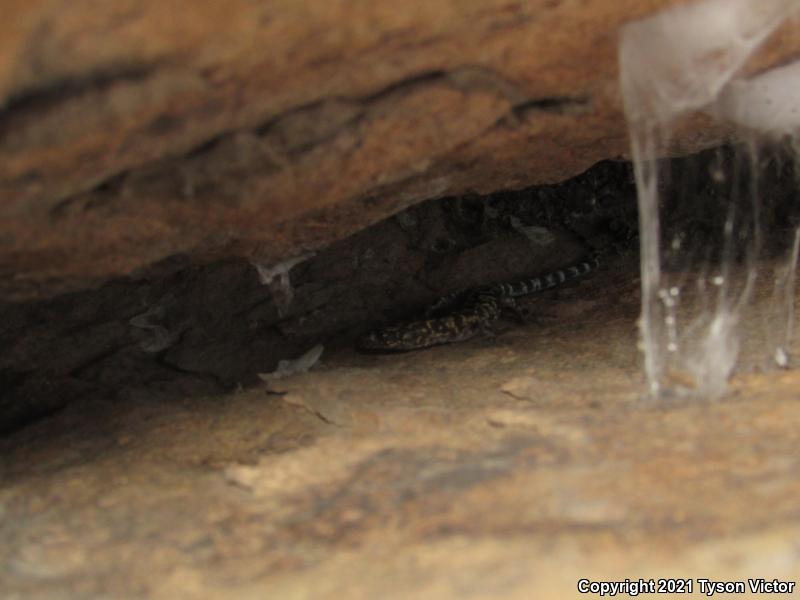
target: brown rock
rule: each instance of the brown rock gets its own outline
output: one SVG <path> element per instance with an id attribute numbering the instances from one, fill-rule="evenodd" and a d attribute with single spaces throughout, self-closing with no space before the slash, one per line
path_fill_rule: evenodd
<path id="1" fill-rule="evenodd" d="M 181 252 L 196 258 L 236 254 L 271 263 L 325 245 L 415 202 L 435 196 L 518 187 L 565 178 L 604 158 L 625 155 L 628 144 L 617 91 L 616 33 L 620 24 L 676 3 L 663 0 L 596 0 L 581 3 L 546 0 L 507 3 L 496 0 L 337 3 L 333 2 L 297 3 L 290 0 L 191 3 L 135 0 L 121 4 L 77 0 L 68 4 L 15 0 L 5 5 L 0 35 L 0 292 L 4 296 L 48 294 L 131 272 Z M 787 29 L 762 59 L 772 63 L 799 49 L 798 34 Z M 690 140 L 695 145 L 710 141 L 701 135 Z"/>

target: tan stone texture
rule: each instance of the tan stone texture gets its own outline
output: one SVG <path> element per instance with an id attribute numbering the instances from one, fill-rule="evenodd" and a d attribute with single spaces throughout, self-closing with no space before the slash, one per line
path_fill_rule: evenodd
<path id="1" fill-rule="evenodd" d="M 200 1 L 151 0 L 97 1 L 14 0 L 4 3 L 0 32 L 0 292 L 7 296 L 49 294 L 132 272 L 177 253 L 201 260 L 210 255 L 243 255 L 268 263 L 323 246 L 417 201 L 444 195 L 512 188 L 567 178 L 601 159 L 626 155 L 627 141 L 617 83 L 616 48 L 620 25 L 678 2 L 659 0 L 432 0 Z M 786 27 L 762 58 L 763 65 L 784 60 L 800 48 L 796 28 Z M 710 142 L 701 132 L 692 132 L 690 146 Z"/>
<path id="2" fill-rule="evenodd" d="M 492 341 L 478 340 L 397 356 L 363 356 L 352 352 L 326 353 L 314 371 L 232 395 L 173 400 L 154 392 L 138 392 L 121 404 L 104 399 L 73 405 L 56 416 L 0 440 L 0 585 L 4 598 L 79 598 L 226 599 L 299 598 L 576 599 L 578 579 L 609 580 L 674 577 L 745 581 L 749 576 L 797 581 L 800 409 L 796 371 L 735 377 L 729 397 L 713 402 L 698 398 L 643 402 L 635 339 L 638 293 L 631 265 L 617 265 L 555 298 L 539 299 L 538 312 L 560 317 L 550 324 L 513 328 Z M 746 325 L 749 336 L 761 325 L 757 320 Z"/>

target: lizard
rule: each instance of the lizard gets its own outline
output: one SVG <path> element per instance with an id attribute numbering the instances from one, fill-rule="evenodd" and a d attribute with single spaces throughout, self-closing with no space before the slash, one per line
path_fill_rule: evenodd
<path id="1" fill-rule="evenodd" d="M 492 323 L 499 319 L 504 308 L 515 308 L 514 299 L 555 287 L 593 271 L 599 266 L 599 255 L 593 254 L 582 261 L 540 276 L 510 283 L 500 283 L 478 287 L 446 296 L 437 301 L 427 312 L 429 318 L 387 327 L 370 332 L 358 339 L 357 345 L 362 351 L 397 352 L 408 351 L 467 340 L 482 332 L 487 332 Z M 461 306 L 440 316 L 432 316 L 457 304 Z"/>

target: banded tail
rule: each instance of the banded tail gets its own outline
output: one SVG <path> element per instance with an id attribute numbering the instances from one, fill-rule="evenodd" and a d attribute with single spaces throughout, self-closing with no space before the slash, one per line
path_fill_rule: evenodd
<path id="1" fill-rule="evenodd" d="M 556 287 L 564 283 L 581 277 L 599 268 L 600 260 L 598 254 L 593 254 L 585 260 L 561 269 L 533 278 L 511 283 L 498 284 L 494 286 L 501 295 L 505 297 L 515 298 L 539 292 Z"/>

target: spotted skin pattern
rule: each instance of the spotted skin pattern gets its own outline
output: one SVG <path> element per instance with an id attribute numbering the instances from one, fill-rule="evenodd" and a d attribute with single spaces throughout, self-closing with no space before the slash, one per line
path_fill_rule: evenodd
<path id="1" fill-rule="evenodd" d="M 427 314 L 435 313 L 460 301 L 460 307 L 440 317 L 436 317 L 388 327 L 371 332 L 359 339 L 357 344 L 360 349 L 371 351 L 408 351 L 467 340 L 481 332 L 485 332 L 500 317 L 504 307 L 514 306 L 514 299 L 549 289 L 587 274 L 599 267 L 599 259 L 596 255 L 577 264 L 537 277 L 511 283 L 504 283 L 485 286 L 444 297 L 432 306 Z"/>

